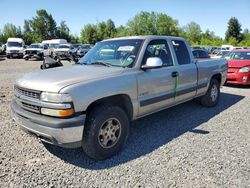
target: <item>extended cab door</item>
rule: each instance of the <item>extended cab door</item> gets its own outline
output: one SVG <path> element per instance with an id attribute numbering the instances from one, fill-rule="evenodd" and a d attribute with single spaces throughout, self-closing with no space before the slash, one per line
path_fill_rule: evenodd
<path id="1" fill-rule="evenodd" d="M 171 39 L 172 46 L 173 50 L 175 53 L 175 58 L 178 65 L 177 71 L 175 75 L 174 75 L 176 79 L 176 89 L 175 98 L 174 96 L 175 103 L 179 103 L 193 98 L 196 94 L 197 86 L 197 66 L 190 56 L 187 45 L 185 41 L 180 39 Z"/>
<path id="2" fill-rule="evenodd" d="M 152 57 L 158 57 L 162 59 L 163 63 L 163 67 L 156 69 L 148 69 L 140 72 L 137 78 L 138 84 L 138 89 L 139 111 L 139 116 L 141 116 L 169 106 L 173 105 L 174 101 L 175 83 L 175 79 L 171 73 L 176 71 L 176 67 L 174 65 L 173 61 L 173 57 L 170 51 L 169 46 L 166 40 L 162 39 L 158 39 L 150 41 L 147 47 L 142 61 L 142 65 L 146 63 L 147 58 Z"/>

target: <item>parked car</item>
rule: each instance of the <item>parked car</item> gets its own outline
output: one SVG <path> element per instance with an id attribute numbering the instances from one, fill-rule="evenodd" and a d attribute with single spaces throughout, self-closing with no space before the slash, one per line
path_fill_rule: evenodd
<path id="1" fill-rule="evenodd" d="M 8 38 L 7 41 L 6 52 L 7 58 L 13 57 L 12 58 L 16 57 L 20 57 L 22 58 L 23 56 L 25 43 L 24 43 L 23 39 L 19 38 Z"/>
<path id="2" fill-rule="evenodd" d="M 195 49 L 197 50 L 192 50 L 192 51 L 194 58 L 199 58 L 197 59 L 204 58 L 210 58 L 210 56 L 209 56 L 207 51 L 205 50 L 199 49 Z"/>
<path id="3" fill-rule="evenodd" d="M 45 57 L 43 56 L 49 55 L 48 49 L 48 45 L 40 43 L 35 43 L 31 44 L 28 48 L 24 50 L 24 57 L 22 57 L 26 60 L 30 60 L 28 59 L 34 58 L 38 60 L 41 60 Z"/>
<path id="4" fill-rule="evenodd" d="M 236 50 L 232 51 L 230 55 L 230 59 L 228 59 L 228 68 L 227 79 L 227 83 L 234 84 L 246 85 L 250 85 L 250 50 L 248 49 L 243 49 L 239 50 Z"/>
<path id="5" fill-rule="evenodd" d="M 70 47 L 69 54 L 74 55 L 76 56 L 77 54 L 77 52 L 81 46 L 81 44 L 72 44 Z"/>
<path id="6" fill-rule="evenodd" d="M 216 59 L 224 57 L 231 52 L 228 50 L 222 50 L 218 51 L 215 55 L 211 56 L 211 58 L 215 58 Z"/>
<path id="7" fill-rule="evenodd" d="M 53 56 L 54 57 L 59 57 L 61 59 L 67 59 L 69 56 L 69 51 L 71 47 L 71 45 L 69 44 L 62 44 L 58 45 L 58 47 L 54 49 Z"/>
<path id="8" fill-rule="evenodd" d="M 0 53 L 1 55 L 4 51 L 4 47 L 2 43 L 0 43 Z"/>
<path id="9" fill-rule="evenodd" d="M 49 55 L 52 57 L 54 57 L 54 49 L 55 49 L 61 44 L 68 44 L 67 41 L 68 40 L 62 39 L 53 39 L 49 40 L 45 40 L 41 42 L 44 44 L 47 44 L 49 46 L 48 51 L 49 51 Z"/>
<path id="10" fill-rule="evenodd" d="M 192 50 L 201 49 L 203 49 L 199 46 L 191 46 Z"/>
<path id="11" fill-rule="evenodd" d="M 78 63 L 73 66 L 62 67 L 28 74 L 16 81 L 14 88 L 15 98 L 11 105 L 13 119 L 26 131 L 38 137 L 45 142 L 65 147 L 82 147 L 89 156 L 97 160 L 102 160 L 117 154 L 125 144 L 129 133 L 130 122 L 134 120 L 187 101 L 198 98 L 203 106 L 212 107 L 219 103 L 220 93 L 220 87 L 226 81 L 227 61 L 223 59 L 213 60 L 194 60 L 188 43 L 183 39 L 178 37 L 152 36 L 139 36 L 137 37 L 128 37 L 105 40 L 96 44 Z"/>
<path id="12" fill-rule="evenodd" d="M 91 48 L 92 47 L 88 44 L 83 44 L 85 45 L 81 45 L 78 50 L 77 53 L 77 54 L 79 57 L 83 57 Z"/>

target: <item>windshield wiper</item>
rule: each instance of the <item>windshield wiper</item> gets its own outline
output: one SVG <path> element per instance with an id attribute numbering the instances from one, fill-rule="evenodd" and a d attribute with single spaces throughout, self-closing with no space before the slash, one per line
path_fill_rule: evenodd
<path id="1" fill-rule="evenodd" d="M 111 65 L 113 64 L 103 62 L 101 61 L 97 61 L 89 64 L 90 65 L 101 65 L 109 67 L 113 66 Z"/>

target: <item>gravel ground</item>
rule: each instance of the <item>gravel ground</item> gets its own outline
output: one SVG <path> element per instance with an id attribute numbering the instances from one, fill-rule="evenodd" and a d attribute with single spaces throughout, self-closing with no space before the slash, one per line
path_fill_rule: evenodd
<path id="1" fill-rule="evenodd" d="M 0 187 L 127 187 L 250 187 L 250 87 L 239 87 L 229 86 L 221 88 L 221 101 L 215 108 L 205 108 L 192 101 L 136 121 L 131 126 L 131 133 L 127 145 L 120 154 L 106 161 L 96 162 L 90 159 L 79 149 L 65 149 L 41 143 L 35 138 L 24 133 L 12 120 L 10 114 L 10 103 L 13 97 L 12 87 L 15 79 L 27 72 L 39 70 L 40 61 L 8 60 L 0 57 Z"/>

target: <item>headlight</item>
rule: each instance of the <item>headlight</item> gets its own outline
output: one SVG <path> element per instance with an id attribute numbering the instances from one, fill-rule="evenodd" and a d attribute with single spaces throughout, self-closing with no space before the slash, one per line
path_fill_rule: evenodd
<path id="1" fill-rule="evenodd" d="M 74 114 L 74 109 L 53 109 L 45 108 L 41 108 L 41 113 L 45 115 L 60 117 L 66 117 L 70 116 Z"/>
<path id="2" fill-rule="evenodd" d="M 72 99 L 70 95 L 68 94 L 52 93 L 46 92 L 42 92 L 40 98 L 42 101 L 49 102 L 61 103 L 62 102 L 72 102 Z"/>
<path id="3" fill-rule="evenodd" d="M 250 70 L 250 68 L 248 67 L 244 67 L 240 69 L 239 72 L 249 72 Z"/>

